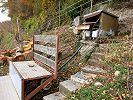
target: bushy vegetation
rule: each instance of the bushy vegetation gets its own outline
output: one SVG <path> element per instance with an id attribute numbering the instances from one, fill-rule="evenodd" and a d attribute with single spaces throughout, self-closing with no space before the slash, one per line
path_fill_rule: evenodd
<path id="1" fill-rule="evenodd" d="M 2 33 L 0 33 L 0 50 L 3 50 L 10 49 L 14 48 L 14 38 L 13 34 L 9 33 L 7 34 L 9 35 L 5 35 Z"/>
<path id="2" fill-rule="evenodd" d="M 110 7 L 114 6 L 113 7 L 117 5 L 118 4 L 122 2 L 127 2 L 131 0 L 110 0 L 109 6 L 112 6 Z"/>
<path id="3" fill-rule="evenodd" d="M 9 8 L 10 14 L 9 14 L 12 18 L 16 18 L 19 17 L 19 21 L 21 22 L 21 27 L 22 27 L 24 31 L 35 32 L 35 31 L 41 33 L 39 32 L 46 31 L 55 27 L 59 25 L 59 24 L 63 24 L 64 26 L 64 22 L 66 25 L 66 21 L 70 21 L 77 16 L 80 15 L 83 10 L 81 10 L 87 7 L 90 7 L 90 1 L 91 1 L 93 1 L 93 5 L 103 1 L 108 1 L 106 0 L 93 0 L 87 1 L 89 0 L 59 0 L 61 1 L 57 0 L 17 0 L 15 1 L 9 0 Z M 110 0 L 111 4 L 116 4 L 123 1 L 128 1 L 126 0 Z M 57 17 L 55 18 L 55 16 L 59 16 L 59 14 L 61 15 L 60 17 L 61 19 L 59 23 L 59 17 Z M 14 23 L 16 23 L 16 20 L 14 20 Z M 85 3 L 87 4 L 83 5 Z M 85 2 L 89 2 L 87 3 Z M 60 13 L 58 12 L 60 11 Z M 55 19 L 53 19 L 54 17 Z M 59 9 L 60 7 L 60 10 Z M 54 20 L 51 20 L 52 19 Z"/>
<path id="4" fill-rule="evenodd" d="M 125 80 L 119 79 L 119 80 L 109 84 L 104 84 L 104 86 L 102 87 L 97 87 L 93 85 L 88 86 L 90 87 L 85 87 L 79 90 L 76 94 L 75 96 L 74 94 L 70 96 L 70 95 L 65 99 L 68 100 L 113 100 L 111 99 L 115 100 L 123 96 L 124 100 L 129 100 L 129 94 L 128 96 L 126 89 L 128 88 L 125 88 L 125 82 L 126 84 Z"/>

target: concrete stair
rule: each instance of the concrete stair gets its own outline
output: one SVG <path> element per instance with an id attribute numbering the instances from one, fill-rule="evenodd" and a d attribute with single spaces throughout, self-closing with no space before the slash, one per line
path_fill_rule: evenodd
<path id="1" fill-rule="evenodd" d="M 76 73 L 77 74 L 71 75 L 71 76 L 70 80 L 67 80 L 59 83 L 59 92 L 54 93 L 44 97 L 43 100 L 65 100 L 65 96 L 71 93 L 75 93 L 78 90 L 83 86 L 87 84 L 88 84 L 92 83 L 94 78 L 99 74 L 105 74 L 108 72 L 102 69 L 102 68 L 107 65 L 103 63 L 102 60 L 105 59 L 104 53 L 102 52 L 107 52 L 108 50 L 107 48 L 106 50 L 106 45 L 104 45 L 101 47 L 96 48 L 96 52 L 92 54 L 91 58 L 88 61 L 88 63 L 89 65 L 82 68 L 81 71 Z M 96 44 L 89 42 L 91 43 L 83 43 L 86 44 L 81 50 L 80 53 L 83 55 L 87 52 L 91 50 L 95 47 Z M 99 60 L 100 58 L 101 60 L 101 61 Z M 98 81 L 97 83 L 99 84 Z"/>
<path id="2" fill-rule="evenodd" d="M 84 44 L 80 51 L 81 57 L 83 57 L 87 54 L 93 51 L 94 51 L 94 50 L 98 44 L 94 42 L 90 41 L 91 42 L 83 41 L 79 41 L 83 44 Z"/>
<path id="3" fill-rule="evenodd" d="M 103 53 L 107 50 L 104 48 L 98 48 L 100 47 L 96 48 L 95 52 L 102 53 Z"/>
<path id="4" fill-rule="evenodd" d="M 100 60 L 104 60 L 105 58 L 104 54 L 102 53 L 96 53 L 98 52 L 94 53 L 91 55 L 91 59 Z"/>
<path id="5" fill-rule="evenodd" d="M 81 72 L 77 72 L 76 74 L 72 75 L 71 76 L 70 80 L 67 80 L 59 83 L 59 92 L 54 93 L 46 96 L 42 99 L 45 100 L 64 100 L 66 95 L 73 93 L 74 93 L 78 90 L 83 86 L 86 84 L 89 84 L 93 82 L 93 80 L 97 75 L 98 74 L 106 73 L 106 71 L 101 68 L 96 67 L 92 66 L 87 66 L 83 68 L 82 68 Z"/>
<path id="6" fill-rule="evenodd" d="M 96 48 L 95 52 L 105 54 L 103 53 L 108 52 L 107 44 L 100 44 L 99 47 Z"/>
<path id="7" fill-rule="evenodd" d="M 104 62 L 99 60 L 93 59 L 89 59 L 87 63 L 91 66 L 93 66 L 103 68 L 106 66 L 107 66 Z"/>
<path id="8" fill-rule="evenodd" d="M 43 100 L 64 100 L 65 96 L 59 92 L 58 92 L 51 94 L 47 96 L 43 97 Z"/>
<path id="9" fill-rule="evenodd" d="M 85 67 L 81 69 L 81 72 L 84 76 L 84 73 L 97 74 L 101 74 L 106 73 L 108 72 L 106 71 L 101 68 L 88 65 L 88 66 Z M 87 74 L 85 74 L 85 75 L 86 75 Z"/>
<path id="10" fill-rule="evenodd" d="M 43 100 L 64 100 L 65 96 L 71 93 L 74 93 L 78 90 L 83 86 L 86 84 L 90 84 L 92 81 L 92 79 L 90 78 L 88 78 L 81 74 L 81 72 L 77 72 L 76 74 L 72 75 L 71 74 L 71 79 L 69 80 L 64 81 L 59 83 L 59 92 L 54 93 L 43 97 Z"/>
<path id="11" fill-rule="evenodd" d="M 71 80 L 65 80 L 67 81 L 60 82 L 59 87 L 59 92 L 63 94 L 63 95 L 67 95 L 71 93 L 75 93 L 76 91 L 76 90 L 80 89 L 82 85 L 79 83 L 75 82 Z"/>
<path id="12" fill-rule="evenodd" d="M 43 100 L 64 100 L 66 95 L 70 94 L 71 93 L 75 93 L 76 91 L 77 90 L 81 88 L 82 84 L 75 82 L 71 80 L 65 80 L 67 81 L 60 82 L 59 87 L 59 92 L 54 93 L 43 97 Z"/>
<path id="13" fill-rule="evenodd" d="M 99 44 L 99 47 L 101 48 L 105 48 L 109 45 L 107 44 Z"/>
<path id="14" fill-rule="evenodd" d="M 71 75 L 71 79 L 72 81 L 80 83 L 84 85 L 86 84 L 90 84 L 92 81 L 92 79 L 85 76 L 87 75 L 84 75 L 80 72 L 75 73 L 77 74 Z"/>

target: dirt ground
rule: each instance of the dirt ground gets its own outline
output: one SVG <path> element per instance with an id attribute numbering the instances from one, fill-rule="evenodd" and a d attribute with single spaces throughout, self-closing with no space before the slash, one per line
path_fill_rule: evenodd
<path id="1" fill-rule="evenodd" d="M 120 4 L 115 7 L 111 8 L 110 7 L 107 11 L 114 14 L 119 17 L 119 33 L 123 33 L 130 32 L 133 30 L 133 1 L 129 1 L 131 2 L 125 2 Z"/>

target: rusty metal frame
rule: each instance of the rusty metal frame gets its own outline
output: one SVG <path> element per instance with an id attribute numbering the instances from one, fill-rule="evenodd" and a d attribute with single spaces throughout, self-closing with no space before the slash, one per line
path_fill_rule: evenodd
<path id="1" fill-rule="evenodd" d="M 25 96 L 24 98 L 24 79 L 21 80 L 22 84 L 21 89 L 22 87 L 22 93 L 21 94 L 22 98 L 20 99 L 24 100 Z"/>
<path id="2" fill-rule="evenodd" d="M 55 80 L 57 77 L 57 71 L 58 59 L 59 45 L 59 35 L 55 35 L 57 36 L 56 39 L 56 44 L 55 42 L 56 46 L 56 50 L 55 63 L 55 69 L 53 69 L 51 68 L 39 61 L 34 58 L 34 52 L 33 55 L 33 60 L 37 63 L 41 65 L 41 66 L 46 68 L 49 72 L 53 74 L 55 76 L 53 76 Z M 33 53 L 34 51 L 34 42 L 35 40 L 33 35 L 33 37 Z"/>
<path id="3" fill-rule="evenodd" d="M 42 64 L 42 65 L 43 68 L 43 65 L 45 66 L 44 67 L 50 71 L 50 73 L 54 74 L 50 77 L 50 78 L 45 81 L 35 89 L 30 93 L 26 96 L 25 100 L 29 100 L 31 98 L 43 88 L 47 86 L 51 81 L 57 78 L 57 70 L 58 60 L 58 56 L 59 42 L 59 37 L 57 34 L 56 45 L 56 50 L 55 63 L 55 69 L 54 70 L 50 70 L 53 68 L 50 68 L 47 66 L 45 64 L 43 64 L 40 62 L 35 60 L 34 57 L 34 53 L 33 56 L 33 60 L 38 63 L 41 64 Z M 34 35 L 33 37 L 33 53 L 34 51 Z M 46 76 L 45 75 L 45 77 L 46 77 Z M 41 78 L 41 77 L 40 76 L 40 78 Z M 33 78 L 33 80 L 34 80 L 34 79 Z"/>
<path id="4" fill-rule="evenodd" d="M 33 55 L 33 61 L 34 59 L 34 48 L 35 38 L 33 34 L 33 52 L 32 57 Z"/>
<path id="5" fill-rule="evenodd" d="M 55 61 L 55 65 L 54 78 L 55 80 L 57 77 L 57 71 L 58 59 L 59 46 L 59 36 L 57 34 L 56 47 L 56 54 Z"/>
<path id="6" fill-rule="evenodd" d="M 26 96 L 25 100 L 29 100 L 31 98 L 43 88 L 47 86 L 53 79 L 53 76 L 51 77 L 45 81 L 35 89 L 30 93 Z"/>

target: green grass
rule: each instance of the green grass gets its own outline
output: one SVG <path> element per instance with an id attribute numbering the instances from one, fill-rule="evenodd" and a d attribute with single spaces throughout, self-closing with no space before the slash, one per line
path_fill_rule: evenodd
<path id="1" fill-rule="evenodd" d="M 15 42 L 14 37 L 14 35 L 10 33 L 7 33 L 7 36 L 5 33 L 3 36 L 0 42 L 1 42 L 0 45 L 0 50 L 7 50 L 12 49 L 16 46 L 14 46 L 14 40 Z"/>
<path id="2" fill-rule="evenodd" d="M 127 94 L 127 88 L 125 88 L 126 82 L 126 80 L 123 80 L 120 76 L 119 78 L 117 77 L 118 79 L 113 82 L 109 84 L 110 83 L 105 83 L 104 86 L 98 87 L 97 87 L 92 84 L 89 86 L 82 88 L 78 91 L 77 92 L 76 94 L 72 94 L 66 97 L 66 100 L 103 100 L 101 99 L 105 100 L 109 100 L 113 99 L 114 100 L 117 96 L 121 95 L 119 96 L 125 95 L 124 100 L 129 100 L 129 98 Z"/>
<path id="3" fill-rule="evenodd" d="M 103 85 L 99 87 L 100 86 L 94 86 L 94 83 L 91 84 L 87 86 L 83 87 L 74 94 L 68 95 L 66 98 L 66 100 L 114 100 L 122 98 L 124 100 L 130 100 L 129 96 L 129 92 L 127 88 L 127 71 L 128 73 L 127 66 L 127 62 L 132 62 L 133 60 L 132 52 L 133 51 L 129 52 L 129 47 L 131 46 L 128 39 L 126 41 L 126 38 L 124 42 L 117 40 L 120 43 L 112 43 L 108 45 L 109 52 L 107 53 L 106 53 L 104 62 L 108 64 L 110 68 L 110 70 L 106 76 L 100 76 L 95 78 L 94 82 L 96 82 L 97 81 L 102 83 Z M 114 75 L 115 71 L 120 71 L 120 74 L 117 76 Z M 85 55 L 88 57 L 86 59 L 90 58 L 89 57 L 89 55 Z"/>

